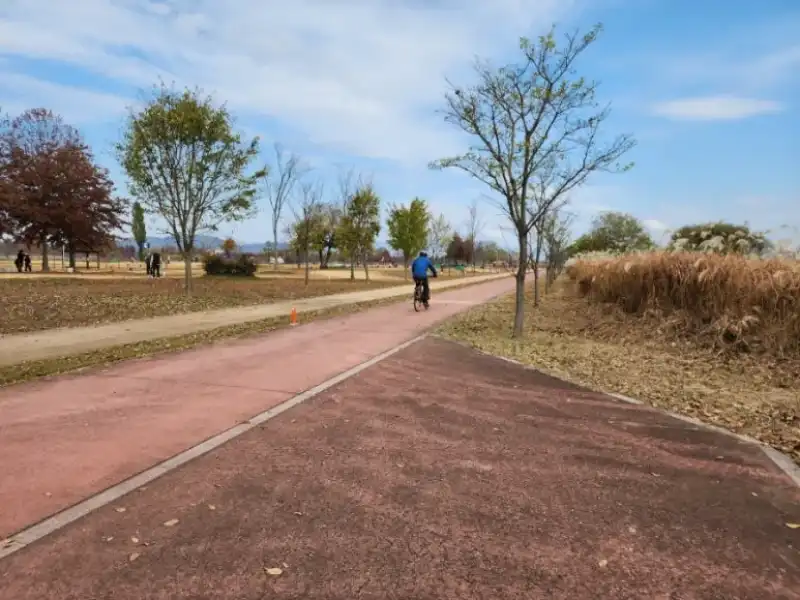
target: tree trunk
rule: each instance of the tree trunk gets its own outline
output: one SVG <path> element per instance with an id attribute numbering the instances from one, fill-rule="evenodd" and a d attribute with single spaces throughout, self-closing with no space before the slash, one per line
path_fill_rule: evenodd
<path id="1" fill-rule="evenodd" d="M 273 252 L 272 252 L 274 260 L 274 270 L 278 270 L 278 233 L 276 227 L 273 231 Z"/>
<path id="2" fill-rule="evenodd" d="M 69 268 L 74 270 L 76 267 L 76 252 L 73 245 L 68 245 L 68 250 Z"/>
<path id="3" fill-rule="evenodd" d="M 187 296 L 191 295 L 192 289 L 192 251 L 185 251 L 183 255 L 184 263 L 184 289 Z"/>
<path id="4" fill-rule="evenodd" d="M 525 288 L 527 265 L 526 257 L 528 252 L 526 235 L 519 235 L 519 257 L 516 278 L 515 301 L 515 309 L 514 326 L 512 336 L 515 338 L 521 338 L 524 334 L 524 316 L 525 294 Z"/>
<path id="5" fill-rule="evenodd" d="M 40 244 L 42 255 L 42 265 L 41 272 L 50 272 L 49 257 L 49 251 L 47 243 L 47 235 L 43 233 L 40 239 Z"/>
<path id="6" fill-rule="evenodd" d="M 551 265 L 547 263 L 546 267 L 545 288 L 544 293 L 545 291 L 545 295 L 548 295 L 550 290 L 551 282 Z"/>
<path id="7" fill-rule="evenodd" d="M 538 308 L 540 301 L 540 295 L 538 271 L 539 263 L 540 263 L 542 246 L 539 235 L 538 234 L 536 244 L 534 260 L 534 306 Z"/>
<path id="8" fill-rule="evenodd" d="M 404 254 L 403 256 L 404 272 L 404 280 L 407 280 L 408 278 L 409 261 L 408 257 Z"/>
<path id="9" fill-rule="evenodd" d="M 365 279 L 368 283 L 370 281 L 368 263 L 367 256 L 365 252 L 363 258 L 363 263 L 365 274 Z"/>
<path id="10" fill-rule="evenodd" d="M 350 279 L 353 283 L 355 280 L 355 252 L 353 252 L 352 254 L 351 252 L 350 263 Z"/>
<path id="11" fill-rule="evenodd" d="M 309 286 L 310 272 L 310 263 L 309 259 L 310 252 L 309 248 L 306 248 L 305 255 L 305 275 L 304 280 L 305 286 Z"/>
<path id="12" fill-rule="evenodd" d="M 325 250 L 324 257 L 322 251 L 320 254 L 320 269 L 328 269 L 328 263 L 329 263 L 332 251 L 332 247 L 328 246 Z"/>
<path id="13" fill-rule="evenodd" d="M 85 254 L 85 267 L 87 271 L 90 269 L 90 254 L 91 253 L 87 252 Z"/>

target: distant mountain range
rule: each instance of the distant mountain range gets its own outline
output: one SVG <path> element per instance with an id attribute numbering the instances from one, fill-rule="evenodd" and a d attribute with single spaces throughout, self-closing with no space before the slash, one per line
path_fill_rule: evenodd
<path id="1" fill-rule="evenodd" d="M 199 235 L 196 239 L 196 248 L 204 250 L 219 249 L 225 239 L 214 236 L 204 235 Z M 172 237 L 168 236 L 148 236 L 147 241 L 151 248 L 175 247 L 176 245 Z M 260 243 L 243 243 L 239 245 L 240 251 L 248 253 L 260 253 L 265 248 L 266 242 Z M 136 243 L 134 239 L 126 237 L 116 239 L 118 245 L 122 247 L 136 247 Z M 279 242 L 278 247 L 279 250 L 284 250 L 288 248 L 288 244 Z"/>
<path id="2" fill-rule="evenodd" d="M 220 248 L 225 239 L 208 235 L 199 235 L 196 239 L 196 248 L 203 250 L 212 250 Z M 151 248 L 175 247 L 176 245 L 173 239 L 169 236 L 148 236 L 147 240 Z M 255 242 L 253 243 L 241 243 L 238 247 L 241 252 L 258 254 L 262 252 L 268 242 Z M 122 247 L 137 247 L 134 239 L 127 237 L 116 238 L 117 244 Z M 278 242 L 278 250 L 288 250 L 289 244 L 285 242 Z M 379 240 L 376 243 L 376 248 L 386 247 L 385 241 Z"/>

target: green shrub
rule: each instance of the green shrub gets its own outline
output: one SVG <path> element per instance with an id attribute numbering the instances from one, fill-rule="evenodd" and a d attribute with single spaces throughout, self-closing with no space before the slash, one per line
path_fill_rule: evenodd
<path id="1" fill-rule="evenodd" d="M 214 255 L 209 255 L 204 258 L 204 268 L 206 275 L 238 276 L 243 277 L 251 277 L 255 276 L 257 269 L 257 265 L 252 254 L 242 254 L 235 258 L 226 258 L 222 256 Z"/>

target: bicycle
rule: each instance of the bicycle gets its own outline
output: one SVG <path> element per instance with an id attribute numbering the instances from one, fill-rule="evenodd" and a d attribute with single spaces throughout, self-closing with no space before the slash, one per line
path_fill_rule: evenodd
<path id="1" fill-rule="evenodd" d="M 413 304 L 415 312 L 420 312 L 420 305 L 424 306 L 426 310 L 429 308 L 429 304 L 427 302 L 423 302 L 423 294 L 424 292 L 423 283 L 420 281 L 415 282 L 415 287 L 413 299 Z"/>

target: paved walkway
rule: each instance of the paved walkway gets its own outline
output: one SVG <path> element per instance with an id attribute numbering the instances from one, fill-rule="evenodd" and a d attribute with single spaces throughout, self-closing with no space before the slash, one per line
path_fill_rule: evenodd
<path id="1" fill-rule="evenodd" d="M 785 527 L 786 521 L 800 521 L 798 491 L 758 448 L 642 407 L 624 404 L 438 339 L 419 342 L 195 461 L 0 562 L 0 600 L 57 599 L 308 599 L 665 600 L 787 600 L 800 598 L 800 531 Z"/>
<path id="2" fill-rule="evenodd" d="M 0 336 L 0 367 L 29 361 L 49 359 L 122 345 L 187 334 L 243 323 L 278 317 L 288 318 L 293 306 L 299 314 L 368 301 L 407 296 L 411 296 L 413 286 L 410 282 L 406 285 L 266 304 L 135 320 L 92 327 L 68 328 L 8 336 Z M 431 282 L 431 288 L 434 292 L 482 282 L 495 281 L 499 279 L 510 280 L 510 274 L 501 274 Z"/>
<path id="3" fill-rule="evenodd" d="M 0 389 L 0 539 L 162 461 L 281 402 L 414 337 L 444 319 L 513 289 L 514 278 L 506 278 L 433 295 L 431 310 L 415 313 L 410 301 L 371 310 L 341 318 L 318 321 L 266 335 L 165 356 L 122 363 L 103 370 Z"/>

